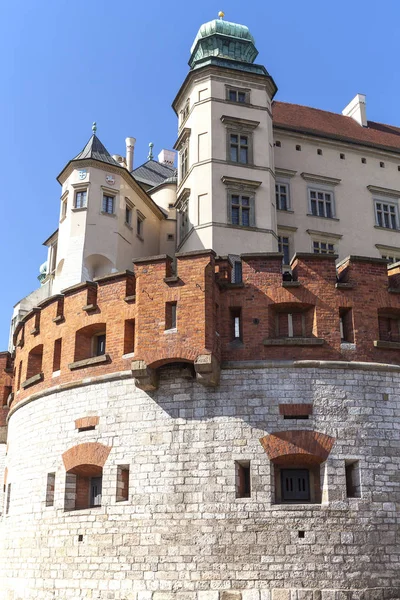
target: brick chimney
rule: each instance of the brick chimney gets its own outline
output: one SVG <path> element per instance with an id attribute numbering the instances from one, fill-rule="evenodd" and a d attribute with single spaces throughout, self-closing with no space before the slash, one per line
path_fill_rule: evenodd
<path id="1" fill-rule="evenodd" d="M 362 94 L 357 94 L 349 104 L 342 110 L 342 115 L 350 117 L 354 120 L 360 125 L 366 128 L 368 125 L 366 113 L 366 96 Z"/>

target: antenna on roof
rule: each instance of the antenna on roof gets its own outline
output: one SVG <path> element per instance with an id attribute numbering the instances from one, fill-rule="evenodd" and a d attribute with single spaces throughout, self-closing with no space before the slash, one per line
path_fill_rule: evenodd
<path id="1" fill-rule="evenodd" d="M 153 160 L 153 151 L 154 143 L 150 142 L 149 145 L 149 147 L 148 160 Z"/>
<path id="2" fill-rule="evenodd" d="M 97 123 L 95 122 L 93 122 L 92 126 L 92 130 L 93 134 L 96 134 L 97 128 Z"/>

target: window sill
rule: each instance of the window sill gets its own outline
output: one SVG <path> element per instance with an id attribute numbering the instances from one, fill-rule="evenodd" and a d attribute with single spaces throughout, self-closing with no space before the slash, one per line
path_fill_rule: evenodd
<path id="1" fill-rule="evenodd" d="M 340 350 L 346 350 L 355 351 L 356 349 L 356 345 L 355 343 L 345 342 L 341 342 L 340 348 L 342 349 Z"/>
<path id="2" fill-rule="evenodd" d="M 60 323 L 64 322 L 65 318 L 64 319 L 64 315 L 57 315 L 59 316 L 55 317 L 52 321 L 57 324 Z"/>
<path id="3" fill-rule="evenodd" d="M 56 370 L 58 371 L 54 371 L 52 374 L 52 378 L 55 378 L 60 376 L 61 372 L 60 370 Z"/>
<path id="4" fill-rule="evenodd" d="M 98 308 L 99 307 L 95 304 L 89 304 L 82 307 L 82 310 L 88 313 L 96 311 Z"/>
<path id="5" fill-rule="evenodd" d="M 382 227 L 384 226 L 375 225 L 374 228 L 377 229 L 382 230 L 386 232 L 390 231 L 399 233 L 400 231 L 400 229 L 398 228 Z"/>
<path id="6" fill-rule="evenodd" d="M 292 338 L 268 338 L 263 341 L 263 346 L 319 346 L 324 344 L 325 340 L 321 338 L 307 337 L 294 337 Z"/>
<path id="7" fill-rule="evenodd" d="M 290 209 L 283 209 L 277 208 L 276 210 L 282 213 L 294 214 L 294 210 Z"/>
<path id="8" fill-rule="evenodd" d="M 172 328 L 164 330 L 164 334 L 176 334 L 178 332 L 177 328 Z"/>
<path id="9" fill-rule="evenodd" d="M 388 289 L 388 293 L 396 294 L 400 294 L 400 288 L 389 287 Z"/>
<path id="10" fill-rule="evenodd" d="M 136 295 L 129 295 L 131 296 L 126 296 L 124 299 L 125 302 L 128 303 L 134 303 L 136 300 Z"/>
<path id="11" fill-rule="evenodd" d="M 232 349 L 237 348 L 244 348 L 244 344 L 242 340 L 239 338 L 233 340 L 229 343 L 229 347 Z"/>
<path id="12" fill-rule="evenodd" d="M 104 354 L 104 355 L 92 357 L 87 359 L 82 360 L 71 363 L 68 366 L 70 370 L 74 370 L 87 367 L 93 366 L 110 362 L 110 357 L 108 354 Z"/>
<path id="13" fill-rule="evenodd" d="M 129 359 L 134 357 L 135 355 L 135 353 L 133 352 L 129 353 L 127 353 L 122 356 L 123 359 Z"/>
<path id="14" fill-rule="evenodd" d="M 282 287 L 287 288 L 294 288 L 299 287 L 301 286 L 301 282 L 297 281 L 282 281 Z"/>
<path id="15" fill-rule="evenodd" d="M 62 218 L 61 217 L 59 221 L 60 225 L 64 220 L 65 222 L 66 216 L 66 215 L 65 214 Z"/>
<path id="16" fill-rule="evenodd" d="M 310 214 L 312 213 L 307 213 L 307 217 L 308 216 L 321 219 L 332 221 L 338 221 L 341 219 L 334 217 L 327 217 L 318 215 Z M 329 234 L 327 234 L 326 237 L 329 237 Z"/>
<path id="17" fill-rule="evenodd" d="M 124 224 L 129 230 L 133 231 L 133 227 L 128 223 L 125 221 Z"/>
<path id="18" fill-rule="evenodd" d="M 103 211 L 102 210 L 100 214 L 106 216 L 114 218 L 116 218 L 116 214 L 114 213 L 110 213 Z"/>
<path id="19" fill-rule="evenodd" d="M 43 372 L 40 373 L 35 375 L 31 377 L 22 383 L 21 386 L 24 390 L 25 389 L 33 385 L 42 381 L 43 381 L 44 377 Z"/>
<path id="20" fill-rule="evenodd" d="M 337 282 L 335 285 L 335 288 L 338 289 L 346 290 L 349 289 L 354 289 L 355 285 L 352 283 L 341 282 Z"/>
<path id="21" fill-rule="evenodd" d="M 375 340 L 373 343 L 374 347 L 382 349 L 385 349 L 400 350 L 400 342 L 387 341 L 379 340 Z"/>
<path id="22" fill-rule="evenodd" d="M 166 277 L 164 278 L 164 282 L 168 284 L 178 283 L 180 281 L 178 276 L 169 276 L 171 277 Z"/>
<path id="23" fill-rule="evenodd" d="M 70 210 L 73 212 L 78 212 L 87 211 L 87 207 L 74 207 Z"/>
<path id="24" fill-rule="evenodd" d="M 136 233 L 136 237 L 141 241 L 144 242 L 144 239 L 141 235 L 137 234 Z"/>

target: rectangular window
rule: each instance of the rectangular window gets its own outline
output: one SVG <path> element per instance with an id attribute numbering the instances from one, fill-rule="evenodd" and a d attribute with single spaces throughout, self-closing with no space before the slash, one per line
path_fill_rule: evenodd
<path id="1" fill-rule="evenodd" d="M 289 265 L 290 259 L 289 241 L 289 237 L 282 236 L 278 236 L 278 251 L 283 254 L 283 264 L 285 265 Z"/>
<path id="2" fill-rule="evenodd" d="M 276 330 L 277 337 L 283 338 L 288 337 L 290 338 L 295 337 L 306 337 L 306 315 L 300 312 L 286 313 L 277 313 L 276 318 Z"/>
<path id="3" fill-rule="evenodd" d="M 246 227 L 254 226 L 254 199 L 247 195 L 231 194 L 230 199 L 230 223 L 234 225 Z"/>
<path id="4" fill-rule="evenodd" d="M 60 220 L 64 219 L 66 217 L 67 211 L 67 198 L 65 198 L 61 203 L 61 209 Z"/>
<path id="5" fill-rule="evenodd" d="M 11 496 L 11 483 L 9 483 L 7 487 L 6 504 L 6 515 L 9 513 Z"/>
<path id="6" fill-rule="evenodd" d="M 130 319 L 125 321 L 124 334 L 124 354 L 129 354 L 134 352 L 135 342 L 135 319 Z"/>
<path id="7" fill-rule="evenodd" d="M 310 501 L 310 496 L 309 471 L 305 469 L 282 469 L 281 474 L 281 478 L 282 500 L 287 502 Z"/>
<path id="8" fill-rule="evenodd" d="M 227 99 L 232 102 L 243 103 L 248 103 L 249 101 L 249 96 L 248 92 L 240 90 L 232 89 L 227 89 Z"/>
<path id="9" fill-rule="evenodd" d="M 55 480 L 56 474 L 54 473 L 49 473 L 47 474 L 46 495 L 46 506 L 54 506 L 55 486 Z"/>
<path id="10" fill-rule="evenodd" d="M 340 308 L 339 311 L 340 322 L 340 326 L 341 342 L 348 343 L 354 343 L 353 319 L 352 312 L 352 308 Z"/>
<path id="11" fill-rule="evenodd" d="M 247 135 L 230 134 L 230 161 L 243 164 L 249 164 L 249 139 Z"/>
<path id="12" fill-rule="evenodd" d="M 131 226 L 132 220 L 132 209 L 130 206 L 126 205 L 125 208 L 125 223 L 130 226 Z"/>
<path id="13" fill-rule="evenodd" d="M 97 506 L 101 506 L 102 492 L 102 477 L 92 477 L 90 481 L 90 506 L 93 507 Z"/>
<path id="14" fill-rule="evenodd" d="M 60 338 L 56 340 L 55 340 L 54 344 L 53 359 L 53 373 L 59 371 L 60 369 L 61 361 L 62 339 Z"/>
<path id="15" fill-rule="evenodd" d="M 242 262 L 240 261 L 235 261 L 234 264 L 234 283 L 241 283 L 242 281 Z"/>
<path id="16" fill-rule="evenodd" d="M 378 316 L 379 335 L 379 339 L 383 341 L 387 341 L 400 342 L 400 319 L 394 315 L 392 316 Z"/>
<path id="17" fill-rule="evenodd" d="M 346 489 L 346 494 L 347 498 L 361 498 L 361 480 L 359 462 L 358 460 L 346 460 L 345 463 Z"/>
<path id="18" fill-rule="evenodd" d="M 105 354 L 106 342 L 106 335 L 104 334 L 100 334 L 95 337 L 95 356 L 101 356 Z"/>
<path id="19" fill-rule="evenodd" d="M 140 216 L 138 214 L 137 219 L 136 228 L 136 232 L 138 237 L 143 239 L 143 227 L 144 219 Z"/>
<path id="20" fill-rule="evenodd" d="M 187 202 L 186 205 L 182 207 L 180 211 L 179 212 L 179 242 L 180 242 L 184 239 L 187 234 L 189 230 L 189 224 L 188 211 Z"/>
<path id="21" fill-rule="evenodd" d="M 235 461 L 236 494 L 236 498 L 247 498 L 251 497 L 251 488 L 250 465 L 250 461 Z"/>
<path id="22" fill-rule="evenodd" d="M 166 304 L 165 323 L 165 328 L 166 330 L 175 329 L 177 328 L 177 302 L 167 302 Z"/>
<path id="23" fill-rule="evenodd" d="M 87 205 L 87 192 L 88 191 L 85 190 L 81 191 L 76 191 L 75 196 L 75 203 L 74 207 L 77 208 L 85 208 Z"/>
<path id="24" fill-rule="evenodd" d="M 188 172 L 188 168 L 189 164 L 188 157 L 189 149 L 188 144 L 187 142 L 180 152 L 179 156 L 180 158 L 180 164 L 181 180 L 185 178 Z"/>
<path id="25" fill-rule="evenodd" d="M 107 195 L 103 195 L 103 200 L 102 211 L 105 213 L 110 214 L 114 214 L 114 197 L 112 196 Z"/>
<path id="26" fill-rule="evenodd" d="M 400 261 L 400 255 L 398 256 L 394 256 L 382 255 L 383 260 L 384 259 L 387 259 L 389 262 L 389 264 L 393 264 Z"/>
<path id="27" fill-rule="evenodd" d="M 182 123 L 189 115 L 190 107 L 190 103 L 189 98 L 186 102 L 184 107 L 181 113 L 182 119 Z"/>
<path id="28" fill-rule="evenodd" d="M 335 249 L 334 244 L 326 242 L 318 241 L 314 241 L 313 244 L 313 251 L 314 253 L 323 254 L 335 254 Z"/>
<path id="29" fill-rule="evenodd" d="M 398 209 L 397 204 L 375 201 L 376 226 L 392 229 L 398 229 Z"/>
<path id="30" fill-rule="evenodd" d="M 321 190 L 313 189 L 309 189 L 310 211 L 313 216 L 317 216 L 329 218 L 334 218 L 334 207 L 333 196 L 332 192 L 328 192 Z"/>
<path id="31" fill-rule="evenodd" d="M 119 465 L 117 468 L 117 483 L 116 500 L 117 502 L 126 501 L 129 499 L 129 465 Z"/>
<path id="32" fill-rule="evenodd" d="M 238 340 L 242 340 L 242 328 L 241 307 L 236 307 L 234 308 L 230 308 L 231 333 L 231 340 L 233 341 Z"/>
<path id="33" fill-rule="evenodd" d="M 275 185 L 276 199 L 276 206 L 278 210 L 282 210 L 286 211 L 289 210 L 289 185 L 282 183 L 278 183 Z"/>

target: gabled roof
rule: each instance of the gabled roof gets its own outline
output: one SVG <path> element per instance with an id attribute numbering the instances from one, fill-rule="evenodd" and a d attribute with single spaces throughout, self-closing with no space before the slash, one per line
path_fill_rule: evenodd
<path id="1" fill-rule="evenodd" d="M 153 187 L 165 182 L 166 179 L 176 176 L 177 171 L 176 168 L 160 163 L 154 160 L 148 160 L 147 162 L 132 171 L 132 174 L 137 181 L 144 184 L 149 185 Z"/>
<path id="2" fill-rule="evenodd" d="M 368 121 L 367 127 L 363 127 L 350 117 L 339 114 L 299 105 L 274 101 L 273 106 L 273 122 L 274 128 L 280 128 L 301 133 L 307 133 L 312 135 L 334 139 L 357 144 L 396 152 L 400 152 L 400 128 L 389 125 Z"/>
<path id="3" fill-rule="evenodd" d="M 92 159 L 102 162 L 114 165 L 120 166 L 112 157 L 96 135 L 93 134 L 83 149 L 73 160 Z"/>

